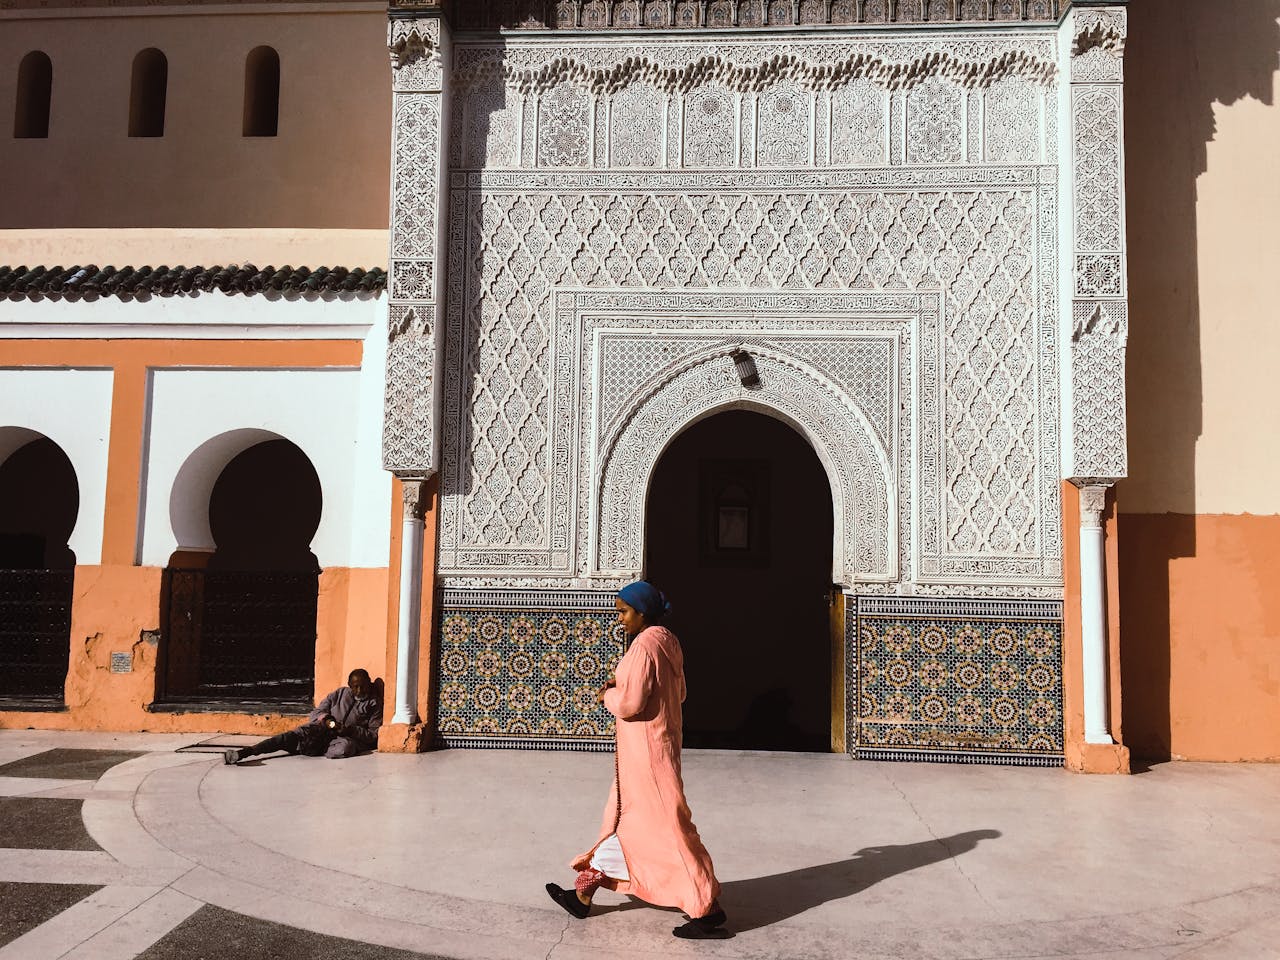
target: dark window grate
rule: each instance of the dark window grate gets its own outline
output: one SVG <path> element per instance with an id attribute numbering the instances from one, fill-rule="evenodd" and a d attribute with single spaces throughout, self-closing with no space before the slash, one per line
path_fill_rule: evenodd
<path id="1" fill-rule="evenodd" d="M 25 569 L 0 569 L 0 697 L 22 700 L 45 700 L 62 703 L 69 658 L 73 570 Z"/>
<path id="2" fill-rule="evenodd" d="M 209 701 L 310 704 L 314 693 L 318 573 L 269 573 L 171 569 L 166 571 L 168 604 L 164 632 L 164 703 Z"/>

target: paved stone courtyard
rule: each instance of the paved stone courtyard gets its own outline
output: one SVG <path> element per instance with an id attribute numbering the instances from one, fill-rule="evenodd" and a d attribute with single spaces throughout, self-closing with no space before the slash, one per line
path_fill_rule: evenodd
<path id="1" fill-rule="evenodd" d="M 689 943 L 670 937 L 681 915 L 605 893 L 587 921 L 570 920 L 545 898 L 543 883 L 572 879 L 566 861 L 593 841 L 613 769 L 608 754 L 454 750 L 415 756 L 371 755 L 338 762 L 284 757 L 224 767 L 216 746 L 247 742 L 239 737 L 0 731 L 0 960 L 322 957 L 357 960 L 677 957 L 834 958 L 1278 958 L 1280 948 L 1280 766 L 1165 764 L 1128 778 L 1079 777 L 1058 770 L 855 762 L 836 756 L 690 751 L 684 772 L 690 803 L 723 884 L 731 940 Z"/>

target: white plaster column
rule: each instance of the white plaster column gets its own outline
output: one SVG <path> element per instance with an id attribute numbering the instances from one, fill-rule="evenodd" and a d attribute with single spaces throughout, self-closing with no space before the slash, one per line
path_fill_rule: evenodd
<path id="1" fill-rule="evenodd" d="M 1082 649 L 1085 737 L 1086 743 L 1109 744 L 1114 742 L 1109 732 L 1108 711 L 1108 653 L 1106 619 L 1106 582 L 1104 514 L 1107 486 L 1088 485 L 1080 488 L 1080 554 Z"/>
<path id="2" fill-rule="evenodd" d="M 423 480 L 403 480 L 401 485 L 403 510 L 399 590 L 396 691 L 395 710 L 391 723 L 404 724 L 417 724 L 418 667 L 420 632 L 422 570 L 423 510 Z"/>

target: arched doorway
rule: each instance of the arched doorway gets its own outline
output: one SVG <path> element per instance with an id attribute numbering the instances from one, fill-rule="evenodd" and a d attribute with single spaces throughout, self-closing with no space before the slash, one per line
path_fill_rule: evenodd
<path id="1" fill-rule="evenodd" d="M 24 702 L 62 703 L 69 658 L 72 590 L 76 557 L 68 545 L 79 512 L 79 488 L 74 468 L 63 450 L 50 438 L 12 428 L 4 445 L 13 451 L 0 461 L 0 698 Z"/>
<path id="2" fill-rule="evenodd" d="M 827 473 L 807 440 L 782 421 L 761 413 L 733 409 L 699 421 L 677 437 L 660 458 L 650 483 L 646 514 L 646 573 L 668 593 L 673 607 L 671 625 L 682 641 L 689 693 L 684 712 L 685 744 L 692 747 L 817 751 L 830 750 L 832 719 L 830 613 L 833 525 L 832 499 Z"/>
<path id="3" fill-rule="evenodd" d="M 166 571 L 163 686 L 157 699 L 174 703 L 200 703 L 241 708 L 258 704 L 310 704 L 314 693 L 319 565 L 309 546 L 321 521 L 322 491 L 316 471 L 304 452 L 287 439 L 273 439 L 254 444 L 233 457 L 219 473 L 208 499 L 208 527 L 216 548 L 210 555 L 178 550 Z"/>

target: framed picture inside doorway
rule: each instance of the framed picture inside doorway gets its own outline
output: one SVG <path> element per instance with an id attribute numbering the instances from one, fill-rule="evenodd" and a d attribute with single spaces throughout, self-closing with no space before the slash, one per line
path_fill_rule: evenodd
<path id="1" fill-rule="evenodd" d="M 701 459 L 699 463 L 699 561 L 703 567 L 767 566 L 770 561 L 770 462 L 764 459 Z"/>

